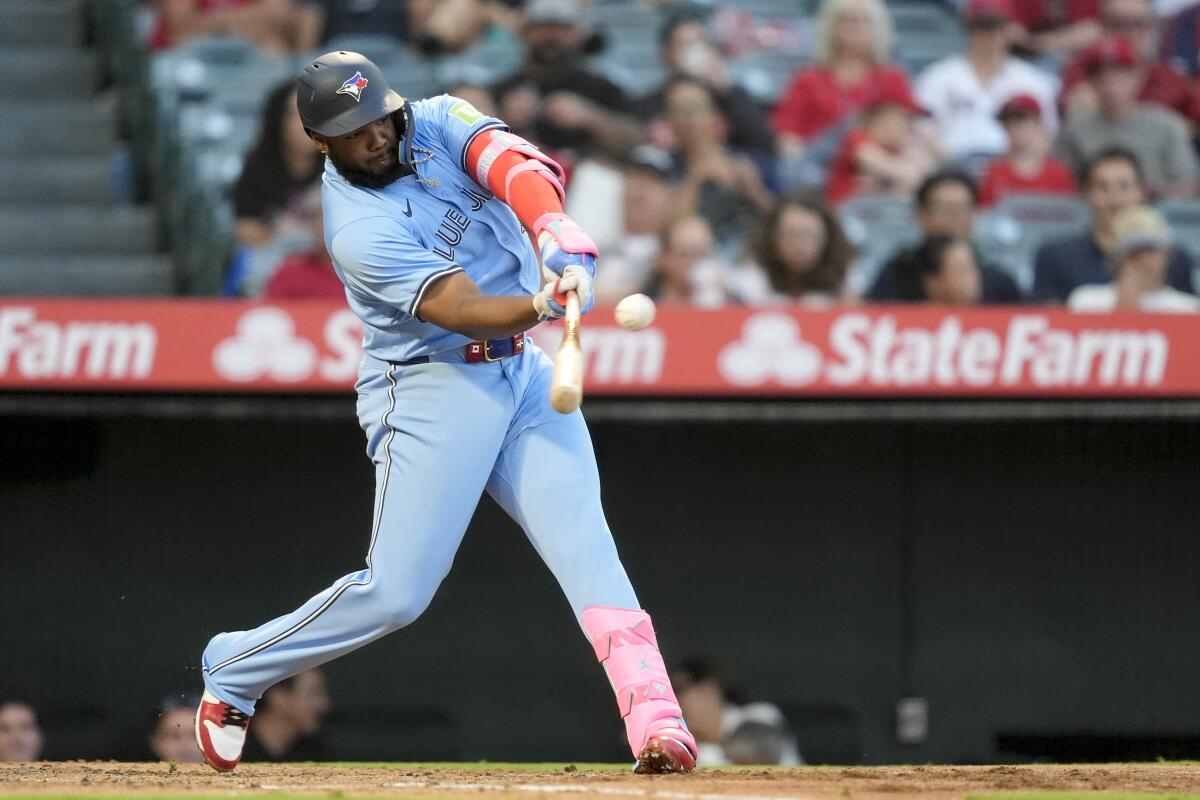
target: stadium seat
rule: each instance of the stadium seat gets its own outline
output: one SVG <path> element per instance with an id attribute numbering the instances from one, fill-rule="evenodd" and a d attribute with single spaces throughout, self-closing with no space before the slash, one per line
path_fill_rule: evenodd
<path id="1" fill-rule="evenodd" d="M 19 203 L 0 206 L 0 241 L 5 242 L 5 255 L 30 254 L 106 253 L 110 254 L 151 252 L 157 248 L 157 230 L 154 209 L 149 207 L 86 205 L 42 205 Z"/>
<path id="2" fill-rule="evenodd" d="M 914 221 L 912 201 L 906 197 L 881 195 L 852 198 L 838 207 L 838 214 L 847 236 L 859 251 L 852 267 L 850 279 L 852 286 L 860 290 L 870 285 L 885 261 L 898 250 L 915 243 L 922 234 Z"/>
<path id="3" fill-rule="evenodd" d="M 404 56 L 406 48 L 405 43 L 393 36 L 382 34 L 348 34 L 333 38 L 322 47 L 323 52 L 340 51 L 358 52 L 374 62 L 379 66 Z"/>
<path id="4" fill-rule="evenodd" d="M 293 63 L 288 58 L 267 56 L 251 42 L 234 37 L 212 37 L 193 40 L 178 48 L 157 54 L 152 63 L 151 76 L 152 84 L 161 97 L 185 100 L 203 100 L 215 95 L 238 95 L 263 98 L 279 83 L 294 77 Z"/>
<path id="5" fill-rule="evenodd" d="M 914 76 L 931 63 L 964 50 L 965 44 L 964 34 L 959 21 L 942 3 L 911 1 L 888 4 L 895 32 L 893 48 L 893 57 L 906 68 Z"/>
<path id="6" fill-rule="evenodd" d="M 773 104 L 784 90 L 795 71 L 805 65 L 804 60 L 792 55 L 775 51 L 765 50 L 750 54 L 731 60 L 729 66 L 734 81 L 762 103 Z"/>
<path id="7" fill-rule="evenodd" d="M 84 41 L 83 27 L 84 17 L 81 0 L 4 0 L 0 25 L 0 48 L 53 46 L 58 47 L 76 47 Z"/>
<path id="8" fill-rule="evenodd" d="M 1200 259 L 1200 200 L 1194 199 L 1178 199 L 1159 202 L 1158 208 L 1164 216 L 1175 234 L 1179 245 L 1191 253 L 1195 259 Z"/>
<path id="9" fill-rule="evenodd" d="M 1033 260 L 1037 250 L 1046 241 L 1075 234 L 1087 226 L 1091 214 L 1083 202 L 1074 197 L 1040 194 L 1016 194 L 1003 198 L 992 210 L 980 216 L 977 224 L 975 242 L 982 256 L 990 262 L 1009 271 L 1022 289 L 1027 292 L 1031 289 L 1033 278 Z"/>
<path id="10" fill-rule="evenodd" d="M 0 102 L 23 101 L 75 100 L 90 97 L 97 89 L 101 72 L 96 54 L 73 47 L 27 47 L 22 44 L 0 46 L 0 74 L 10 75 L 9 79 L 0 83 Z"/>
<path id="11" fill-rule="evenodd" d="M 75 296 L 166 296 L 175 293 L 175 268 L 170 256 L 160 254 L 138 255 L 124 253 L 116 255 L 95 254 L 71 255 L 0 254 L 0 283 L 6 295 L 46 296 L 67 294 Z"/>

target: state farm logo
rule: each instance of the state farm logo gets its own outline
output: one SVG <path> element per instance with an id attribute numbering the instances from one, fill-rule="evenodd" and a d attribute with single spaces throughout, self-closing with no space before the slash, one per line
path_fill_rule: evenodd
<path id="1" fill-rule="evenodd" d="M 722 350 L 718 358 L 718 367 L 723 377 L 731 383 L 741 386 L 756 386 L 771 380 L 785 386 L 802 386 L 812 382 L 819 376 L 823 360 L 821 350 L 802 339 L 800 326 L 790 315 L 774 312 L 763 312 L 750 317 L 743 325 L 741 340 L 733 342 Z"/>
<path id="2" fill-rule="evenodd" d="M 264 377 L 283 383 L 295 383 L 308 378 L 315 370 L 318 359 L 316 348 L 307 340 L 296 336 L 294 321 L 287 312 L 277 308 L 263 307 L 246 312 L 238 321 L 236 335 L 219 343 L 213 353 L 213 366 L 222 377 L 235 382 L 248 382 Z"/>
<path id="3" fill-rule="evenodd" d="M 154 368 L 158 337 L 154 325 L 141 321 L 71 320 L 63 321 L 40 319 L 33 306 L 1 306 L 0 311 L 0 376 L 11 375 L 25 379 L 52 379 L 139 380 L 148 378 Z"/>
<path id="4" fill-rule="evenodd" d="M 585 373 L 589 382 L 614 385 L 653 385 L 662 377 L 667 350 L 667 338 L 661 330 L 652 327 L 635 333 L 614 326 L 598 325 L 585 325 L 581 346 L 585 362 Z M 538 347 L 553 357 L 562 339 L 562 325 L 543 324 L 528 332 Z"/>
<path id="5" fill-rule="evenodd" d="M 235 335 L 218 343 L 212 353 L 212 364 L 218 374 L 229 381 L 243 383 L 265 378 L 280 383 L 297 384 L 315 376 L 330 383 L 344 383 L 354 378 L 361 360 L 362 324 L 349 309 L 341 309 L 332 313 L 324 320 L 321 337 L 312 341 L 297 332 L 294 319 L 287 311 L 273 307 L 258 307 L 246 312 L 238 319 Z"/>
<path id="6" fill-rule="evenodd" d="M 926 324 L 901 325 L 891 313 L 876 317 L 853 311 L 836 316 L 823 336 L 805 342 L 799 325 L 789 314 L 773 311 L 757 313 L 744 322 L 741 339 L 726 346 L 717 357 L 717 366 L 724 379 L 737 386 L 757 386 L 772 382 L 784 386 L 803 386 L 820 381 L 832 386 L 925 387 L 1028 387 L 1040 389 L 1079 387 L 1153 387 L 1162 384 L 1169 356 L 1169 340 L 1161 330 L 1055 327 L 1048 315 L 1019 313 L 1002 320 L 965 329 L 959 316 L 951 315 Z M 1090 323 L 1104 318 L 1088 317 Z"/>

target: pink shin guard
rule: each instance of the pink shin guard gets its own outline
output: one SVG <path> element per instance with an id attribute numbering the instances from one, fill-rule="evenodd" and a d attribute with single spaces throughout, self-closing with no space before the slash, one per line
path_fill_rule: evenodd
<path id="1" fill-rule="evenodd" d="M 650 617 L 645 611 L 597 606 L 590 606 L 582 612 L 582 625 L 615 693 L 621 715 L 625 722 L 628 740 L 635 758 L 640 755 L 648 740 L 657 735 L 665 735 L 681 741 L 695 754 L 697 745 L 687 729 L 658 646 Z"/>

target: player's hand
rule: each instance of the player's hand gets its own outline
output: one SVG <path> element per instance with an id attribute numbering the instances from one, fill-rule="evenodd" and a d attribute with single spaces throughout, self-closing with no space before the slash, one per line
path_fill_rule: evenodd
<path id="1" fill-rule="evenodd" d="M 581 313 L 588 313 L 594 304 L 594 296 L 592 278 L 583 268 L 577 265 L 569 265 L 561 276 L 546 271 L 547 280 L 542 289 L 533 299 L 534 308 L 542 319 L 560 318 L 565 315 L 566 293 L 572 290 L 576 292 L 579 300 Z"/>
<path id="2" fill-rule="evenodd" d="M 573 265 L 580 267 L 591 277 L 595 276 L 598 248 L 588 235 L 582 230 L 578 224 L 565 215 L 547 214 L 550 218 L 536 234 L 543 266 L 557 275 L 563 275 L 566 268 Z"/>

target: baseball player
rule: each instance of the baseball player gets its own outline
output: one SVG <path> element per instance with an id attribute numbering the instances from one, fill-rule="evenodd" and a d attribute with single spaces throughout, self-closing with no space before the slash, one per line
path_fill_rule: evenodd
<path id="1" fill-rule="evenodd" d="M 547 403 L 553 364 L 523 333 L 543 320 L 564 316 L 565 291 L 576 290 L 583 310 L 590 308 L 597 250 L 590 238 L 563 211 L 562 169 L 536 147 L 462 100 L 447 95 L 412 103 L 390 90 L 380 70 L 361 54 L 334 51 L 308 64 L 298 82 L 298 107 L 305 128 L 327 158 L 322 188 L 326 244 L 350 305 L 364 325 L 364 356 L 357 381 L 358 413 L 376 473 L 375 507 L 365 569 L 342 577 L 296 610 L 251 630 L 217 634 L 201 658 L 206 690 L 196 717 L 197 741 L 207 763 L 223 772 L 238 765 L 256 703 L 268 687 L 410 624 L 424 611 L 447 572 L 484 489 L 519 523 L 561 586 L 613 687 L 639 773 L 690 772 L 698 749 L 682 718 L 647 612 L 641 610 L 603 515 L 595 456 L 582 414 L 558 415 Z"/>

